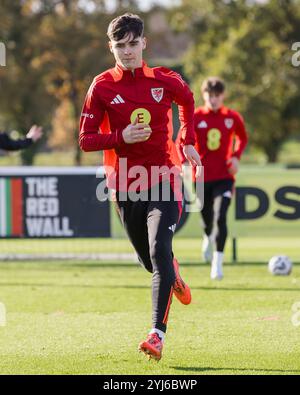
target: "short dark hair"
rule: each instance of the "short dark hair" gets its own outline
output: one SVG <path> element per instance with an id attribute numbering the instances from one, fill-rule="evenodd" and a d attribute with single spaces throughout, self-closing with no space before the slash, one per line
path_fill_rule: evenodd
<path id="1" fill-rule="evenodd" d="M 110 40 L 118 41 L 124 38 L 128 34 L 132 33 L 134 38 L 143 36 L 144 30 L 144 23 L 142 19 L 137 15 L 129 13 L 126 13 L 117 17 L 111 21 L 108 27 L 107 34 Z"/>
<path id="2" fill-rule="evenodd" d="M 219 94 L 224 93 L 225 89 L 225 83 L 218 77 L 209 77 L 203 81 L 201 88 L 202 93 L 206 92 L 211 93 Z"/>

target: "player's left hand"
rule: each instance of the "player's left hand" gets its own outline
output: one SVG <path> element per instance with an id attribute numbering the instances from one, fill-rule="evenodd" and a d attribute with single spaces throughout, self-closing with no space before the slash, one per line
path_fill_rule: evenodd
<path id="1" fill-rule="evenodd" d="M 193 145 L 184 145 L 183 148 L 183 152 L 186 158 L 190 164 L 194 167 L 196 167 L 196 172 L 195 177 L 197 178 L 200 176 L 202 163 L 199 155 Z"/>
<path id="2" fill-rule="evenodd" d="M 233 157 L 228 160 L 227 159 L 228 170 L 231 175 L 236 175 L 239 169 L 239 159 L 237 157 Z"/>

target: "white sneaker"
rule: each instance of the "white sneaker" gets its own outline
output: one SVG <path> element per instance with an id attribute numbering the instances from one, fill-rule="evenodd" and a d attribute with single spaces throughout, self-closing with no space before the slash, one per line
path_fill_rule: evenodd
<path id="1" fill-rule="evenodd" d="M 202 244 L 202 252 L 203 260 L 208 263 L 209 262 L 211 262 L 213 257 L 213 243 L 210 237 L 209 237 L 205 234 L 204 233 Z"/>
<path id="2" fill-rule="evenodd" d="M 223 255 L 225 255 L 221 252 L 214 252 L 213 254 L 213 258 L 211 264 L 211 274 L 210 276 L 212 280 L 222 280 L 223 276 L 222 264 L 223 262 Z"/>

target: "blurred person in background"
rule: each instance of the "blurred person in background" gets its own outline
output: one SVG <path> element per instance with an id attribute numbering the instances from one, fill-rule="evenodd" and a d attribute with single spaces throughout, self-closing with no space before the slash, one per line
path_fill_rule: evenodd
<path id="1" fill-rule="evenodd" d="M 25 137 L 25 138 L 16 139 L 12 139 L 7 133 L 3 132 L 0 133 L 0 149 L 6 150 L 9 151 L 14 151 L 24 149 L 29 147 L 34 143 L 38 141 L 42 136 L 42 127 L 36 126 L 38 125 L 33 125 L 28 132 Z"/>

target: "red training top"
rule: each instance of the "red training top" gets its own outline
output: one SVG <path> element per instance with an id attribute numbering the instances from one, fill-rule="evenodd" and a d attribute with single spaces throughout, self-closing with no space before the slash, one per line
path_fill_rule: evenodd
<path id="1" fill-rule="evenodd" d="M 195 147 L 200 155 L 201 160 L 204 167 L 204 182 L 225 179 L 235 179 L 228 171 L 229 165 L 225 162 L 232 157 L 240 158 L 247 144 L 248 139 L 243 118 L 239 113 L 222 105 L 222 107 L 216 112 L 205 107 L 198 107 L 195 112 L 194 117 L 194 121 L 196 136 L 196 143 Z"/>
<path id="2" fill-rule="evenodd" d="M 193 95 L 188 86 L 182 79 L 180 75 L 164 67 L 149 68 L 144 62 L 143 66 L 132 71 L 124 70 L 118 65 L 95 77 L 86 96 L 81 116 L 79 142 L 81 149 L 87 151 L 109 150 L 104 152 L 104 163 L 106 167 L 109 187 L 114 187 L 111 177 L 112 173 L 117 176 L 120 171 L 120 164 L 119 159 L 127 159 L 127 180 L 130 185 L 137 176 L 131 177 L 128 173 L 131 168 L 138 165 L 143 166 L 147 169 L 148 177 L 148 187 L 153 184 L 149 177 L 151 166 L 166 166 L 170 168 L 180 163 L 172 138 L 172 115 L 171 105 L 173 101 L 178 104 L 181 127 L 181 138 L 180 142 L 182 145 L 195 144 L 195 138 L 193 118 L 194 110 L 194 102 Z M 138 122 L 149 124 L 153 132 L 147 141 L 131 144 L 126 144 L 123 139 L 122 132 L 132 122 L 138 117 Z M 120 189 L 120 184 L 117 180 L 116 189 Z"/>

